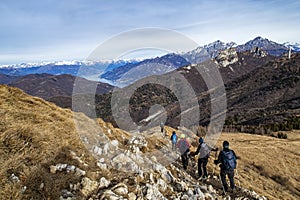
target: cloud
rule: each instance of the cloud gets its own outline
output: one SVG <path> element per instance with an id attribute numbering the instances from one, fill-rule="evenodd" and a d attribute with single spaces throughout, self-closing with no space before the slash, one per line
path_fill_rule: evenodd
<path id="1" fill-rule="evenodd" d="M 76 42 L 79 49 L 83 46 L 88 47 L 84 43 L 94 44 L 88 46 L 93 47 L 119 33 L 137 28 L 150 27 L 158 27 L 170 29 L 181 32 L 202 45 L 218 39 L 229 41 L 244 42 L 258 35 L 265 35 L 278 42 L 290 41 L 299 43 L 300 21 L 300 2 L 291 0 L 285 1 L 280 0 L 268 1 L 245 0 L 219 1 L 199 1 L 193 0 L 184 2 L 179 0 L 169 1 L 153 1 L 148 0 L 142 1 L 135 0 L 128 2 L 120 0 L 101 1 L 95 0 L 87 1 L 83 0 L 65 1 L 51 0 L 39 1 L 30 0 L 26 1 L 14 1 L 2 0 L 0 4 L 0 54 L 5 55 L 9 54 L 22 55 L 36 55 L 43 50 L 46 59 L 55 57 L 60 58 L 64 55 L 69 54 L 63 52 L 68 51 L 78 55 L 79 50 L 73 50 Z M 16 57 L 16 63 L 23 59 Z"/>

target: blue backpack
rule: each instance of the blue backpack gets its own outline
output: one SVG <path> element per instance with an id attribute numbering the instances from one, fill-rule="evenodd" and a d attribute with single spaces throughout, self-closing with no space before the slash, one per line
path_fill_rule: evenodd
<path id="1" fill-rule="evenodd" d="M 236 167 L 236 158 L 233 153 L 233 151 L 229 150 L 230 151 L 225 152 L 227 151 L 222 151 L 223 153 L 223 157 L 224 161 L 223 159 L 224 162 L 223 163 L 226 170 L 233 169 L 237 168 Z"/>
<path id="2" fill-rule="evenodd" d="M 176 134 L 172 134 L 171 138 L 172 142 L 173 143 L 177 143 L 177 135 Z"/>

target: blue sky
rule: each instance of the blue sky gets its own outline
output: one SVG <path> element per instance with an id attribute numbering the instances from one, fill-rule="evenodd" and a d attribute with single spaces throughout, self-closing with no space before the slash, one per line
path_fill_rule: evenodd
<path id="1" fill-rule="evenodd" d="M 242 0 L 220 1 L 206 0 L 191 1 L 137 0 L 128 1 L 122 0 L 42 0 L 37 1 L 29 0 L 0 0 L 0 64 L 11 64 L 25 62 L 34 62 L 60 60 L 85 59 L 99 44 L 112 37 L 123 32 L 138 28 L 149 27 L 156 27 L 169 29 L 177 31 L 185 35 L 201 45 L 209 43 L 219 39 L 225 42 L 234 41 L 239 44 L 244 43 L 258 35 L 280 43 L 288 41 L 300 43 L 300 0 L 291 1 L 287 0 L 279 1 L 248 1 Z"/>

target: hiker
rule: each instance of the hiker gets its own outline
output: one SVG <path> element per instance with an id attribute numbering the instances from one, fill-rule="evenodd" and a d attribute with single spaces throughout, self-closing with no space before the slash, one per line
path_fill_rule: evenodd
<path id="1" fill-rule="evenodd" d="M 160 123 L 161 133 L 163 133 L 164 129 L 164 123 L 162 122 Z"/>
<path id="2" fill-rule="evenodd" d="M 175 131 L 173 131 L 171 137 L 172 146 L 172 150 L 176 151 L 176 147 L 177 141 L 178 140 L 177 135 Z"/>
<path id="3" fill-rule="evenodd" d="M 214 161 L 214 164 L 218 165 L 217 164 L 221 163 L 220 168 L 221 168 L 220 173 L 221 180 L 223 185 L 224 192 L 227 192 L 228 190 L 228 186 L 226 180 L 226 174 L 228 177 L 230 182 L 230 186 L 232 190 L 235 190 L 234 177 L 234 170 L 236 167 L 236 155 L 233 150 L 230 150 L 229 147 L 229 143 L 228 141 L 224 141 L 223 144 L 223 149 L 219 154 L 218 159 Z"/>
<path id="4" fill-rule="evenodd" d="M 219 148 L 213 149 L 215 148 L 212 148 L 205 143 L 203 138 L 201 136 L 199 139 L 199 145 L 196 151 L 197 152 L 192 152 L 191 155 L 192 156 L 198 155 L 200 153 L 199 157 L 198 158 L 198 172 L 199 178 L 206 179 L 208 176 L 207 172 L 207 168 L 206 168 L 210 154 L 210 151 L 217 151 L 218 149 Z M 203 168 L 203 172 L 202 174 L 202 170 Z M 203 178 L 202 176 L 203 174 Z"/>
<path id="5" fill-rule="evenodd" d="M 179 153 L 180 151 L 183 166 L 184 170 L 187 170 L 188 164 L 188 154 L 190 150 L 190 145 L 186 138 L 186 135 L 185 134 L 181 134 L 180 136 L 180 140 L 178 141 L 177 146 L 179 149 Z"/>

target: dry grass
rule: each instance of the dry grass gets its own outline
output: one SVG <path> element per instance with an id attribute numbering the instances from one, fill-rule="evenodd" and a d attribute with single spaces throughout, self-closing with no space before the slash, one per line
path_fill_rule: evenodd
<path id="1" fill-rule="evenodd" d="M 224 140 L 228 140 L 230 143 L 230 148 L 233 149 L 240 158 L 238 161 L 238 170 L 240 181 L 242 187 L 252 189 L 258 193 L 264 195 L 270 199 L 299 199 L 300 197 L 299 183 L 300 171 L 299 172 L 300 164 L 300 156 L 299 152 L 300 146 L 300 131 L 288 132 L 288 139 L 285 140 L 266 136 L 262 136 L 250 134 L 234 133 L 223 133 L 218 141 L 217 145 L 220 149 Z M 212 160 L 214 156 L 213 155 L 209 165 L 210 172 L 213 168 Z"/>
<path id="2" fill-rule="evenodd" d="M 87 147 L 83 145 L 76 130 L 76 126 L 82 130 L 82 134 L 87 136 L 99 132 L 99 127 L 103 127 L 101 131 L 110 139 L 116 139 L 123 144 L 129 138 L 129 134 L 119 129 L 114 129 L 111 124 L 107 124 L 100 119 L 96 122 L 86 117 L 82 114 L 75 114 L 68 110 L 59 108 L 53 104 L 34 97 L 29 96 L 17 89 L 0 85 L 0 161 L 1 165 L 0 172 L 0 199 L 20 199 L 24 198 L 43 199 L 57 199 L 60 194 L 60 190 L 67 187 L 71 183 L 78 182 L 78 177 L 58 174 L 50 174 L 49 166 L 60 162 L 75 165 L 85 170 L 90 174 L 96 169 L 94 159 L 86 149 Z M 222 134 L 217 144 L 219 148 L 224 140 L 230 141 L 230 146 L 241 158 L 238 162 L 238 170 L 242 187 L 251 189 L 271 199 L 300 199 L 300 193 L 299 188 L 300 176 L 299 168 L 300 164 L 300 132 L 287 133 L 289 138 L 285 140 L 271 137 L 246 134 L 241 134 L 228 133 Z M 166 126 L 168 137 L 162 137 L 159 128 L 147 138 L 149 143 L 148 152 L 170 142 L 169 138 L 173 129 Z M 69 156 L 70 149 L 75 152 L 90 166 L 82 166 Z M 9 178 L 13 172 L 22 180 L 16 184 L 10 183 Z M 29 186 L 24 194 L 20 193 L 22 185 Z M 197 145 L 197 136 L 190 140 L 193 145 Z M 212 162 L 214 154 L 208 165 L 211 172 L 213 168 Z M 40 183 L 46 184 L 43 189 L 39 190 Z M 78 119 L 75 127 L 74 117 Z"/>
<path id="3" fill-rule="evenodd" d="M 68 183 L 78 181 L 66 176 L 62 177 L 58 177 L 49 173 L 49 165 L 61 162 L 71 164 L 75 161 L 68 156 L 70 150 L 74 151 L 78 155 L 86 154 L 83 159 L 92 164 L 93 158 L 89 156 L 76 131 L 73 118 L 73 114 L 70 110 L 62 109 L 39 98 L 29 96 L 25 94 L 18 89 L 0 85 L 0 112 L 1 116 L 0 121 L 0 161 L 1 165 L 0 172 L 0 195 L 1 199 L 20 199 L 27 195 L 38 199 L 42 198 L 46 199 L 59 197 L 59 190 Z M 13 184 L 9 179 L 12 173 L 20 177 L 21 181 L 17 184 Z M 36 190 L 43 181 L 45 191 L 41 192 Z M 21 185 L 26 185 L 27 189 L 23 195 L 21 195 Z"/>

